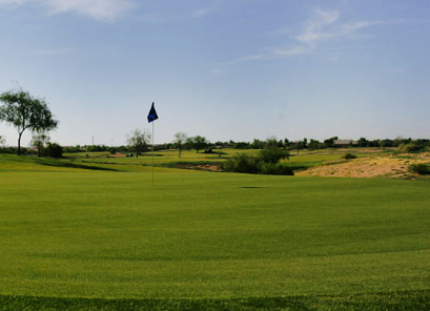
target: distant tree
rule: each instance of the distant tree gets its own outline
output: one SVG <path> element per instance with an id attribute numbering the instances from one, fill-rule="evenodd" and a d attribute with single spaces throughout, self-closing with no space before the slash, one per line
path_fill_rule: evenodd
<path id="1" fill-rule="evenodd" d="M 236 149 L 248 149 L 250 146 L 251 145 L 247 142 L 237 142 L 235 146 Z"/>
<path id="2" fill-rule="evenodd" d="M 5 138 L 4 137 L 0 135 L 0 146 L 3 146 L 5 143 Z"/>
<path id="3" fill-rule="evenodd" d="M 357 142 L 358 146 L 361 147 L 367 147 L 369 143 L 367 139 L 363 137 L 361 137 Z"/>
<path id="4" fill-rule="evenodd" d="M 276 148 L 278 144 L 278 141 L 276 137 L 272 136 L 272 137 L 267 138 L 264 144 L 264 147 L 267 148 Z"/>
<path id="5" fill-rule="evenodd" d="M 322 143 L 317 140 L 311 139 L 310 140 L 310 141 L 308 145 L 308 149 L 311 150 L 316 150 L 322 148 Z"/>
<path id="6" fill-rule="evenodd" d="M 385 148 L 394 147 L 394 141 L 389 139 L 385 139 L 381 141 L 380 142 L 380 146 Z"/>
<path id="7" fill-rule="evenodd" d="M 188 134 L 181 132 L 179 132 L 174 135 L 174 139 L 173 142 L 176 147 L 179 151 L 179 158 L 181 158 L 181 156 L 182 150 L 184 146 L 187 141 L 188 136 L 186 135 Z"/>
<path id="8" fill-rule="evenodd" d="M 41 157 L 42 151 L 42 150 L 47 143 L 49 142 L 50 138 L 47 133 L 43 132 L 35 132 L 37 133 L 33 133 L 33 135 L 30 145 L 38 149 L 38 157 Z"/>
<path id="9" fill-rule="evenodd" d="M 129 150 L 130 149 L 126 146 L 122 145 L 123 146 L 118 147 L 118 151 L 122 153 L 128 152 Z"/>
<path id="10" fill-rule="evenodd" d="M 409 144 L 411 142 L 411 138 L 407 139 L 400 136 L 394 139 L 394 144 L 392 144 L 396 147 L 400 147 L 398 146 Z"/>
<path id="11" fill-rule="evenodd" d="M 136 158 L 138 158 L 139 153 L 147 150 L 149 145 L 151 136 L 148 132 L 144 130 L 137 129 L 133 131 L 133 132 L 130 137 L 129 135 L 128 141 L 129 145 L 135 150 L 136 154 Z"/>
<path id="12" fill-rule="evenodd" d="M 117 150 L 117 148 L 113 147 L 109 147 L 107 150 L 109 153 L 113 155 L 116 154 Z"/>
<path id="13" fill-rule="evenodd" d="M 287 148 L 291 146 L 291 144 L 288 138 L 285 138 L 284 141 L 285 148 L 286 146 Z"/>
<path id="14" fill-rule="evenodd" d="M 334 147 L 334 142 L 339 139 L 337 138 L 339 137 L 336 136 L 332 137 L 328 139 L 324 140 L 324 145 L 326 148 L 330 148 Z"/>
<path id="15" fill-rule="evenodd" d="M 257 139 L 254 139 L 251 145 L 251 148 L 254 149 L 264 149 L 265 147 L 265 142 L 261 140 Z"/>
<path id="16" fill-rule="evenodd" d="M 22 90 L 12 91 L 6 92 L 0 95 L 0 101 L 5 104 L 0 109 L 0 120 L 12 125 L 18 130 L 18 155 L 21 155 L 21 138 L 25 130 L 29 129 L 36 132 L 41 132 L 39 131 L 47 132 L 58 127 L 58 121 L 54 119 L 52 114 L 45 100 L 35 98 L 27 92 Z"/>
<path id="17" fill-rule="evenodd" d="M 297 154 L 299 154 L 301 150 L 306 148 L 307 141 L 306 137 L 303 141 L 299 141 L 291 143 L 290 145 L 290 149 L 293 150 L 297 150 Z"/>
<path id="18" fill-rule="evenodd" d="M 195 149 L 198 154 L 199 150 L 205 149 L 209 144 L 209 142 L 205 137 L 201 136 L 194 136 L 196 137 L 191 137 L 187 139 L 187 145 L 188 145 L 190 149 Z"/>
<path id="19" fill-rule="evenodd" d="M 63 149 L 59 144 L 55 143 L 48 143 L 45 151 L 46 155 L 46 156 L 54 158 L 61 158 L 63 154 Z"/>
<path id="20" fill-rule="evenodd" d="M 368 147 L 380 147 L 380 142 L 381 144 L 380 140 L 373 140 L 368 142 Z"/>

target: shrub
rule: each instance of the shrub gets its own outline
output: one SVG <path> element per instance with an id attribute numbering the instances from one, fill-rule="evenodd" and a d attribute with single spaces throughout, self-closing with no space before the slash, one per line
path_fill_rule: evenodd
<path id="1" fill-rule="evenodd" d="M 275 148 L 261 150 L 259 155 L 256 157 L 250 156 L 244 153 L 240 153 L 223 163 L 222 168 L 226 171 L 242 173 L 261 174 L 284 175 L 294 175 L 292 168 L 278 163 L 281 159 L 290 157 L 288 151 Z"/>
<path id="2" fill-rule="evenodd" d="M 292 168 L 291 167 L 280 164 L 276 164 L 264 163 L 261 168 L 261 174 L 278 175 L 294 175 L 294 172 Z"/>
<path id="3" fill-rule="evenodd" d="M 430 175 L 430 169 L 429 165 L 425 164 L 413 164 L 409 166 L 409 171 L 413 173 L 416 173 L 420 175 Z"/>
<path id="4" fill-rule="evenodd" d="M 289 159 L 289 152 L 286 150 L 284 150 L 276 148 L 268 148 L 270 149 L 265 149 L 261 150 L 259 156 L 263 162 L 267 163 L 274 164 L 278 163 L 281 160 L 286 158 Z"/>
<path id="5" fill-rule="evenodd" d="M 61 158 L 63 154 L 63 149 L 59 144 L 55 143 L 48 143 L 47 146 L 44 151 L 46 156 L 54 158 Z"/>
<path id="6" fill-rule="evenodd" d="M 343 159 L 349 160 L 357 158 L 357 155 L 350 153 L 346 153 L 343 155 L 342 156 Z"/>
<path id="7" fill-rule="evenodd" d="M 405 153 L 409 153 L 421 151 L 423 148 L 424 150 L 424 146 L 415 144 L 416 143 L 411 143 L 407 144 L 403 144 L 399 146 L 399 152 Z"/>
<path id="8" fill-rule="evenodd" d="M 244 153 L 241 153 L 236 155 L 232 158 L 224 162 L 222 166 L 224 170 L 232 172 L 245 173 L 250 173 L 254 174 L 258 173 L 261 169 L 261 164 L 262 164 L 260 159 L 253 157 L 250 156 Z"/>
<path id="9" fill-rule="evenodd" d="M 113 155 L 117 153 L 117 149 L 113 147 L 109 147 L 107 150 L 109 153 Z"/>

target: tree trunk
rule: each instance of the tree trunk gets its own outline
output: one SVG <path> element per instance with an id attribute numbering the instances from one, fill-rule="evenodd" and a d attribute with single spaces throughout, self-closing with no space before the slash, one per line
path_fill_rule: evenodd
<path id="1" fill-rule="evenodd" d="M 22 144 L 20 144 L 22 133 L 19 134 L 18 143 L 18 156 L 22 155 L 21 154 L 21 149 L 20 145 Z"/>
<path id="2" fill-rule="evenodd" d="M 182 149 L 183 148 L 179 147 L 179 158 L 181 158 L 181 155 Z"/>

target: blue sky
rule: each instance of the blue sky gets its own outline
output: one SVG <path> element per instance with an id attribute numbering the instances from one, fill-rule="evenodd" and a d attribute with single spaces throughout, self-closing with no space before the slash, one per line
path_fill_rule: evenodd
<path id="1" fill-rule="evenodd" d="M 125 144 L 128 135 L 136 128 L 151 129 L 145 120 L 153 100 L 160 118 L 155 125 L 155 143 L 170 142 L 177 131 L 206 136 L 211 141 L 223 140 L 248 141 L 257 138 L 322 139 L 336 135 L 342 138 L 394 138 L 398 136 L 430 138 L 429 116 L 430 112 L 430 1 L 421 0 L 205 0 L 0 0 L 0 92 L 16 88 L 18 84 L 36 96 L 45 98 L 60 123 L 59 128 L 51 133 L 51 139 L 64 145 L 91 144 L 93 135 L 96 144 L 116 145 Z M 0 123 L 0 135 L 6 136 L 8 145 L 16 145 L 17 135 L 15 129 Z M 28 131 L 23 139 L 25 145 L 32 137 Z"/>

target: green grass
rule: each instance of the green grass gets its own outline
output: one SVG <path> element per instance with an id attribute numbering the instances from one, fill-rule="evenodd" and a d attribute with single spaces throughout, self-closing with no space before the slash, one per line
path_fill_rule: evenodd
<path id="1" fill-rule="evenodd" d="M 170 311 L 184 310 L 193 311 L 260 311 L 275 310 L 314 311 L 318 310 L 369 311 L 428 311 L 430 307 L 430 291 L 416 291 L 414 292 L 397 292 L 382 294 L 343 296 L 310 296 L 250 298 L 234 299 L 190 299 L 184 300 L 140 299 L 97 299 L 34 297 L 23 296 L 19 297 L 0 296 L 0 310 L 25 310 L 30 311 L 55 310 L 70 311 L 74 310 L 89 311 L 95 310 L 114 311 L 155 311 L 159 310 Z"/>
<path id="2" fill-rule="evenodd" d="M 177 150 L 169 150 L 159 151 L 154 153 L 154 160 L 151 153 L 146 153 L 138 158 L 134 157 L 128 158 L 117 158 L 106 152 L 64 154 L 74 163 L 79 163 L 85 165 L 120 165 L 123 167 L 118 169 L 123 170 L 127 166 L 148 166 L 153 165 L 161 167 L 168 167 L 172 168 L 187 165 L 194 165 L 211 164 L 218 165 L 238 153 L 244 153 L 255 156 L 259 153 L 259 150 L 249 149 L 242 150 L 238 149 L 224 149 L 220 150 L 214 150 L 214 154 L 205 154 L 204 152 L 184 151 L 179 159 Z M 375 148 L 372 151 L 365 148 L 341 148 L 339 149 L 328 149 L 312 151 L 302 151 L 298 154 L 294 151 L 290 151 L 291 156 L 289 160 L 283 160 L 284 165 L 290 166 L 294 168 L 301 169 L 323 165 L 331 165 L 346 162 L 341 156 L 347 152 L 355 153 L 359 157 L 377 156 L 383 154 L 383 150 Z M 89 156 L 87 159 L 85 155 Z"/>
<path id="3" fill-rule="evenodd" d="M 367 310 L 384 310 L 385 306 L 398 305 L 389 310 L 423 310 L 428 306 L 430 286 L 430 209 L 429 180 L 407 181 L 376 179 L 329 179 L 198 172 L 156 168 L 154 186 L 149 168 L 131 164 L 126 171 L 99 171 L 37 164 L 34 159 L 1 158 L 0 169 L 0 293 L 0 310 L 20 310 L 20 304 L 30 310 L 39 304 L 42 310 L 102 310 L 116 310 L 132 310 L 131 303 L 136 304 L 136 310 L 259 310 L 331 310 L 358 310 L 365 305 Z"/>

